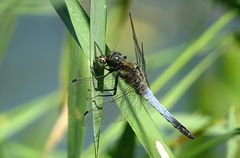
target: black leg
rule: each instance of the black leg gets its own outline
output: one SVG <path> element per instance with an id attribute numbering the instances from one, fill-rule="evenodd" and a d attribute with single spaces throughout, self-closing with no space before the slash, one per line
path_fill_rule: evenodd
<path id="1" fill-rule="evenodd" d="M 104 108 L 102 107 L 97 105 L 96 101 L 94 99 L 93 102 L 97 108 L 97 109 L 102 110 Z"/>
<path id="2" fill-rule="evenodd" d="M 94 78 L 97 80 L 102 79 L 103 79 L 113 72 L 118 70 L 116 69 L 108 68 L 104 67 L 105 70 L 108 70 L 108 73 L 104 75 L 98 76 L 95 74 L 94 68 L 91 68 L 92 75 L 95 77 L 91 79 L 94 79 L 92 80 L 94 88 L 97 91 L 113 91 L 113 94 L 106 95 L 108 94 L 98 95 L 94 97 L 98 97 L 103 96 L 101 97 L 111 96 L 115 95 L 117 91 L 118 77 L 118 75 L 116 75 L 115 79 L 114 88 L 106 89 L 100 89 L 95 85 Z M 97 57 L 97 53 L 96 55 L 97 50 L 97 48 L 102 56 L 103 54 L 100 48 L 96 42 L 95 40 L 94 42 L 94 47 L 95 57 Z"/>
<path id="3" fill-rule="evenodd" d="M 100 97 L 106 97 L 115 96 L 117 92 L 118 80 L 118 79 L 119 78 L 117 74 L 115 78 L 114 88 L 110 89 L 105 89 L 102 91 L 113 91 L 113 93 L 111 94 L 103 94 L 97 95 L 93 98 Z"/>
<path id="4" fill-rule="evenodd" d="M 102 56 L 103 54 L 100 48 L 96 42 L 95 40 L 94 42 L 94 51 L 95 55 L 94 53 L 95 57 L 97 57 L 96 51 L 97 53 L 96 49 L 97 47 L 99 51 Z"/>
<path id="5" fill-rule="evenodd" d="M 115 70 L 109 70 L 109 72 L 107 74 L 99 76 L 96 75 L 93 69 L 94 68 L 91 68 L 92 76 L 93 74 L 92 80 L 94 88 L 96 91 L 100 91 L 100 89 L 95 85 L 94 78 L 97 80 L 102 79 L 103 79 L 113 72 Z M 107 89 L 102 89 L 102 91 L 114 91 L 110 89 L 111 90 Z"/>
<path id="6" fill-rule="evenodd" d="M 92 100 L 92 101 L 98 110 L 102 110 L 104 108 L 102 107 L 97 105 L 96 101 L 94 100 Z M 88 110 L 84 112 L 86 113 L 82 114 L 85 116 L 93 110 Z"/>

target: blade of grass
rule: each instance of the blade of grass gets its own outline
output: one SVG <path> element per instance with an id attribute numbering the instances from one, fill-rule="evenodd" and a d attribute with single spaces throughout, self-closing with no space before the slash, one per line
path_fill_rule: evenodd
<path id="1" fill-rule="evenodd" d="M 137 96 L 126 95 L 124 99 L 129 101 L 129 103 L 123 104 L 118 104 L 119 109 L 120 109 L 123 116 L 126 116 L 125 120 L 126 119 L 131 127 L 135 133 L 137 137 L 145 149 L 148 153 L 150 157 L 160 157 L 160 153 L 158 151 L 157 146 L 159 143 L 162 144 L 164 150 L 168 155 L 169 157 L 173 157 L 173 155 L 171 151 L 168 147 L 160 133 L 146 109 L 142 102 L 139 100 L 134 100 L 134 105 L 128 105 L 132 102 L 130 102 L 133 98 L 131 97 L 139 97 Z M 131 106 L 137 106 L 137 104 L 139 104 L 138 106 L 143 106 L 140 111 L 137 111 L 133 110 Z M 119 88 L 118 87 L 117 95 L 120 94 L 124 93 L 123 89 Z M 121 82 L 121 87 L 127 86 L 125 83 Z"/>
<path id="2" fill-rule="evenodd" d="M 120 158 L 127 157 L 132 158 L 134 157 L 135 141 L 135 136 L 134 132 L 130 126 L 128 125 L 130 124 L 126 124 L 125 129 L 121 137 L 114 148 L 113 151 L 110 151 L 110 155 L 115 158 Z"/>
<path id="3" fill-rule="evenodd" d="M 240 134 L 240 130 L 239 128 L 225 134 L 214 137 L 210 139 L 208 138 L 203 138 L 198 140 L 195 145 L 193 144 L 188 144 L 192 146 L 190 146 L 186 145 L 183 151 L 180 152 L 182 153 L 179 153 L 178 157 L 189 158 L 195 157 L 204 152 L 212 148 L 217 146 L 219 144 L 224 143 L 231 138 Z M 200 143 L 198 142 L 205 142 L 200 144 L 196 146 L 197 143 Z M 204 139 L 207 139 L 207 141 L 204 141 Z M 192 150 L 189 150 L 190 149 Z"/>
<path id="4" fill-rule="evenodd" d="M 154 70 L 154 69 L 158 69 L 163 67 L 169 65 L 178 58 L 178 53 L 175 52 L 180 52 L 185 48 L 187 44 L 181 44 L 181 45 L 174 47 L 172 47 L 149 54 L 145 57 L 146 61 L 148 67 L 147 67 L 150 72 Z M 147 72 L 149 72 L 148 70 Z"/>
<path id="5" fill-rule="evenodd" d="M 52 10 L 52 6 L 51 5 L 50 6 L 48 1 L 33 1 L 25 0 L 26 2 L 26 4 L 20 8 L 18 9 L 17 14 L 20 15 L 39 15 L 52 16 L 54 12 L 54 10 Z M 58 2 L 60 2 L 59 0 Z"/>
<path id="6" fill-rule="evenodd" d="M 99 151 L 99 156 L 102 157 L 106 154 L 109 149 L 115 145 L 117 141 L 120 137 L 124 129 L 125 122 L 121 122 L 119 123 L 113 124 L 108 127 L 102 134 L 101 139 L 101 147 Z M 81 157 L 86 158 L 93 158 L 95 155 L 95 153 L 91 151 L 95 150 L 94 149 L 94 144 L 92 144 L 86 149 Z"/>
<path id="7" fill-rule="evenodd" d="M 3 148 L 5 157 L 0 157 L 3 158 L 10 158 L 14 157 L 19 158 L 34 158 L 39 157 L 40 154 L 41 156 L 41 151 L 37 150 L 31 146 L 27 146 L 23 144 L 12 142 L 6 142 L 8 143 L 4 143 L 4 147 Z M 67 154 L 62 151 L 57 151 L 59 152 L 54 152 L 49 156 L 46 158 L 65 158 Z M 8 150 L 10 149 L 15 149 L 13 150 Z"/>
<path id="8" fill-rule="evenodd" d="M 192 129 L 194 130 L 193 135 L 197 138 L 203 134 L 203 133 L 209 129 L 211 129 L 215 124 L 216 126 L 216 122 L 223 120 L 226 114 L 227 108 L 223 108 L 222 110 L 210 116 L 208 115 L 190 114 L 186 114 L 181 113 L 181 115 L 177 114 L 174 115 L 178 118 L 180 119 L 178 120 L 184 120 L 184 122 L 183 123 L 187 125 Z M 170 147 L 176 149 L 180 147 L 184 144 L 187 143 L 187 140 L 182 136 L 176 138 L 177 133 L 176 132 L 171 136 L 170 140 L 171 139 Z M 220 135 L 215 132 L 213 135 Z M 163 127 L 165 123 L 166 124 L 165 122 L 163 125 Z M 221 134 L 223 134 L 222 132 Z M 190 118 L 192 119 L 189 119 Z"/>
<path id="9" fill-rule="evenodd" d="M 60 67 L 60 80 L 61 78 L 60 85 L 62 94 L 63 102 L 63 106 L 62 110 L 54 127 L 52 130 L 48 140 L 42 153 L 43 158 L 44 157 L 48 157 L 48 156 L 56 145 L 57 145 L 64 135 L 67 127 L 67 120 L 72 124 L 68 125 L 70 133 L 75 133 L 67 138 L 69 138 L 69 145 L 74 144 L 71 146 L 77 145 L 75 146 L 80 145 L 79 150 L 80 150 L 84 140 L 84 129 L 80 129 L 76 127 L 82 122 L 75 122 L 71 120 L 75 115 L 80 114 L 85 112 L 84 107 L 86 110 L 86 105 L 84 106 L 80 100 L 76 99 L 70 95 L 69 100 L 70 105 L 71 109 L 68 111 L 68 101 L 67 92 L 66 90 L 69 85 L 69 80 L 71 80 L 75 77 L 79 75 L 84 75 L 83 71 L 82 70 L 78 71 L 79 64 L 80 63 L 82 63 L 79 57 L 81 54 L 79 51 L 79 46 L 75 41 L 71 35 L 67 34 L 67 39 L 65 43 L 65 47 L 62 56 L 61 60 L 62 59 Z M 72 117 L 68 120 L 68 112 L 73 112 L 75 110 L 76 113 L 71 114 Z M 76 88 L 81 88 L 82 91 L 84 91 L 83 85 L 82 87 L 78 87 Z M 76 139 L 79 139 L 78 143 L 75 142 Z M 72 132 L 76 129 L 76 133 Z M 74 66 L 78 66 L 78 67 L 73 68 Z M 72 109 L 73 106 L 76 109 Z M 78 107 L 81 105 L 82 108 Z"/>
<path id="10" fill-rule="evenodd" d="M 0 124 L 0 142 L 4 141 L 5 140 L 15 134 L 19 131 L 24 128 L 33 121 L 40 116 L 44 114 L 44 113 L 57 106 L 60 105 L 59 92 L 54 92 L 50 94 L 40 98 L 34 100 L 28 103 L 19 106 L 19 108 L 15 108 L 7 113 L 0 117 L 1 119 Z"/>
<path id="11" fill-rule="evenodd" d="M 186 76 L 175 85 L 174 85 L 172 89 L 169 90 L 167 94 L 162 97 L 162 101 L 166 107 L 170 107 L 174 105 L 179 99 L 187 90 L 199 77 L 218 57 L 224 53 L 226 53 L 226 48 L 230 47 L 229 46 L 229 43 L 231 43 L 232 37 L 226 36 L 222 37 L 225 38 L 221 41 L 220 48 L 211 52 L 190 71 Z"/>
<path id="12" fill-rule="evenodd" d="M 14 26 L 16 18 L 15 15 L 9 15 L 8 17 L 2 18 L 0 19 L 5 19 L 2 22 L 1 26 L 0 24 L 0 39 L 1 43 L 0 48 L 0 63 L 1 61 L 1 60 L 4 56 L 11 40 L 12 35 L 14 31 Z M 3 17 L 3 15 L 0 15 L 0 17 Z"/>
<path id="13" fill-rule="evenodd" d="M 90 37 L 89 20 L 87 15 L 86 15 L 79 2 L 75 0 L 71 0 L 61 1 L 51 0 L 52 4 L 56 9 L 59 15 L 63 20 L 72 34 L 76 41 L 80 44 L 81 48 L 77 47 L 72 40 L 72 49 L 70 53 L 71 55 L 69 65 L 70 76 L 69 78 L 70 80 L 79 77 L 89 76 L 89 60 L 83 53 L 88 56 L 90 52 Z M 77 96 L 82 96 L 87 95 L 88 85 L 85 83 L 80 83 L 81 87 L 78 91 L 79 95 L 72 95 L 69 93 L 68 103 L 69 111 L 69 118 L 68 123 L 69 121 L 68 144 L 68 158 L 78 158 L 80 154 L 80 150 L 83 142 L 84 129 L 82 128 L 83 120 L 79 120 L 85 111 L 88 104 L 84 98 L 80 98 Z"/>
<path id="14" fill-rule="evenodd" d="M 105 46 L 106 22 L 106 0 L 92 0 L 91 2 L 90 15 L 90 39 L 91 53 L 90 57 L 91 67 L 94 64 L 97 52 L 94 52 L 94 43 L 96 42 L 102 52 L 105 52 Z M 95 158 L 99 157 L 99 144 L 101 131 L 102 119 L 102 110 L 99 110 L 93 103 L 92 108 L 95 109 L 93 115 L 93 126 L 95 154 Z M 103 68 L 98 67 L 98 72 L 102 73 L 99 75 L 103 75 L 104 71 Z M 102 100 L 100 99 L 96 99 L 98 100 L 95 100 L 97 105 L 102 105 Z M 92 96 L 96 96 L 98 92 L 95 92 L 93 85 L 92 87 Z"/>
<path id="15" fill-rule="evenodd" d="M 86 14 L 78 1 L 74 0 L 65 0 L 67 1 L 61 0 L 62 1 L 56 0 L 50 0 L 51 3 L 71 33 L 76 41 L 79 43 L 83 50 L 86 55 L 89 56 L 90 52 L 90 37 L 89 20 L 88 16 Z"/>
<path id="16" fill-rule="evenodd" d="M 69 90 L 68 101 L 68 157 L 71 158 L 79 158 L 79 157 L 81 153 L 81 148 L 83 144 L 84 140 L 85 129 L 83 128 L 84 120 L 85 119 L 81 119 L 88 107 L 88 100 L 86 100 L 88 94 L 89 84 L 80 80 L 79 83 L 79 87 L 75 87 L 78 91 L 73 95 L 71 90 Z M 69 48 L 66 52 L 69 56 L 68 58 L 69 60 L 69 79 L 71 80 L 80 77 L 85 77 L 89 76 L 89 71 L 90 73 L 88 59 L 81 48 L 77 44 L 73 39 L 72 37 L 68 36 L 69 42 L 68 44 Z M 81 96 L 83 97 L 78 97 Z"/>
<path id="17" fill-rule="evenodd" d="M 228 131 L 233 130 L 235 129 L 233 128 L 237 128 L 239 125 L 238 120 L 237 122 L 238 118 L 237 120 L 238 117 L 236 116 L 239 116 L 240 110 L 239 106 L 233 106 L 229 109 L 229 113 L 227 123 L 227 128 L 230 130 Z M 238 150 L 240 146 L 238 142 L 238 139 L 232 139 L 228 141 L 227 146 L 227 158 L 232 158 L 236 157 L 239 151 L 240 150 Z"/>
<path id="18" fill-rule="evenodd" d="M 0 9 L 0 17 L 1 21 L 0 30 L 0 43 L 1 41 L 0 50 L 0 62 L 2 58 L 3 58 L 7 48 L 11 40 L 12 35 L 14 31 L 15 25 L 15 21 L 17 17 L 17 10 L 21 8 L 23 5 L 25 1 L 26 0 L 17 1 L 19 0 L 8 0 L 10 1 L 5 1 L 1 2 Z"/>
<path id="19" fill-rule="evenodd" d="M 116 48 L 118 42 L 121 34 L 122 33 L 122 29 L 118 29 L 123 27 L 127 19 L 128 21 L 128 14 L 127 9 L 128 11 L 131 3 L 131 0 L 119 0 L 115 2 L 111 7 L 110 17 L 108 19 L 107 24 L 107 28 L 109 28 L 107 32 L 106 39 L 107 42 L 109 46 L 113 47 L 111 48 Z"/>
<path id="20" fill-rule="evenodd" d="M 7 156 L 3 158 L 7 158 L 8 155 L 11 155 L 8 157 L 21 157 L 28 158 L 39 157 L 40 153 L 40 152 L 35 149 L 22 145 L 24 144 L 10 143 L 9 142 L 5 144 L 3 148 Z M 10 149 L 15 149 L 13 150 L 8 150 Z"/>
<path id="21" fill-rule="evenodd" d="M 77 36 L 79 42 L 84 53 L 88 56 L 89 56 L 90 52 L 90 36 L 89 21 L 88 17 L 78 1 L 76 0 L 65 0 L 67 7 L 71 20 L 72 23 Z"/>
<path id="22" fill-rule="evenodd" d="M 66 4 L 64 0 L 49 0 L 56 11 L 68 29 L 69 31 L 77 42 L 80 44 L 77 36 L 72 22 L 67 8 Z M 85 27 L 86 24 L 83 22 L 84 23 L 79 23 L 83 25 L 78 26 L 80 27 Z M 79 38 L 81 38 L 80 36 Z"/>
<path id="23" fill-rule="evenodd" d="M 64 137 L 65 135 L 68 124 L 67 121 L 68 120 L 67 118 L 68 116 L 66 95 L 67 92 L 65 90 L 65 96 L 63 100 L 63 106 L 61 112 L 58 117 L 58 118 L 55 123 L 53 127 L 45 144 L 43 150 L 41 154 L 43 158 L 49 157 L 50 154 L 53 150 L 60 142 Z"/>
<path id="24" fill-rule="evenodd" d="M 156 147 L 157 143 L 159 143 L 160 142 L 163 146 L 164 150 L 167 152 L 169 157 L 173 157 L 173 154 L 165 142 L 160 132 L 156 127 L 148 113 L 144 107 L 138 114 L 136 114 L 132 113 L 131 116 L 133 116 L 132 119 L 127 119 L 130 125 L 133 129 L 137 137 L 148 153 L 150 157 L 160 157 L 160 155 Z M 140 104 L 142 103 L 137 103 Z"/>
<path id="25" fill-rule="evenodd" d="M 211 41 L 224 27 L 228 24 L 238 15 L 236 10 L 230 10 L 230 11 L 226 13 L 215 22 L 203 35 L 187 48 L 175 62 L 161 74 L 162 75 L 158 77 L 152 85 L 152 91 L 155 93 L 165 85 L 184 65 L 191 60 L 194 55 L 195 55 Z"/>
<path id="26" fill-rule="evenodd" d="M 233 40 L 232 35 L 229 36 L 222 36 L 224 37 L 221 42 L 220 44 L 220 48 L 211 52 L 200 62 L 181 80 L 178 82 L 176 86 L 175 86 L 171 89 L 169 91 L 166 95 L 162 97 L 162 101 L 166 106 L 167 107 L 172 107 L 184 93 L 199 77 L 218 57 L 224 53 L 228 53 L 226 52 L 230 50 L 229 49 L 227 50 L 225 49 L 231 47 L 231 44 Z M 158 124 L 159 122 L 158 115 L 152 115 L 153 120 Z M 215 119 L 216 119 L 215 115 L 212 115 L 211 119 L 208 120 L 208 123 L 210 126 L 214 118 Z M 191 123 L 188 123 L 188 126 L 191 127 Z M 219 116 L 219 115 L 220 114 L 216 115 Z"/>

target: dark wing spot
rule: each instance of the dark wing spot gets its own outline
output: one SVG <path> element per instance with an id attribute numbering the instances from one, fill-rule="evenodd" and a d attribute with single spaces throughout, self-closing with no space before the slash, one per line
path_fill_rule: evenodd
<path id="1" fill-rule="evenodd" d="M 86 111 L 84 114 L 85 117 L 89 112 L 90 111 Z"/>
<path id="2" fill-rule="evenodd" d="M 77 81 L 77 79 L 73 79 L 72 82 L 72 83 Z"/>

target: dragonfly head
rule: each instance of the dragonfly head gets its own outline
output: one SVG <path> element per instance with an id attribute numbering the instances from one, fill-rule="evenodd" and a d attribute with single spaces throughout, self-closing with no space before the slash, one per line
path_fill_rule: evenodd
<path id="1" fill-rule="evenodd" d="M 104 63 L 105 65 L 107 61 L 106 57 L 107 58 L 106 56 L 102 55 L 98 57 L 97 60 L 99 63 L 104 65 Z"/>
<path id="2" fill-rule="evenodd" d="M 113 51 L 114 52 L 112 52 L 108 55 L 107 56 L 103 55 L 102 55 L 98 57 L 97 58 L 97 62 L 103 65 L 107 65 L 106 64 L 111 67 L 112 67 L 116 66 L 127 58 L 127 57 L 122 55 L 121 53 Z"/>

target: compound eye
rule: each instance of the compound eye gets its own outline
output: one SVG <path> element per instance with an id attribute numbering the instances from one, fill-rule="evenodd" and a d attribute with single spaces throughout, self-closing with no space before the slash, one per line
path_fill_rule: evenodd
<path id="1" fill-rule="evenodd" d="M 106 64 L 106 58 L 104 56 L 100 56 L 98 59 L 99 62 L 104 64 L 105 62 Z"/>
<path id="2" fill-rule="evenodd" d="M 116 61 L 119 61 L 119 57 L 117 55 L 115 58 Z"/>

